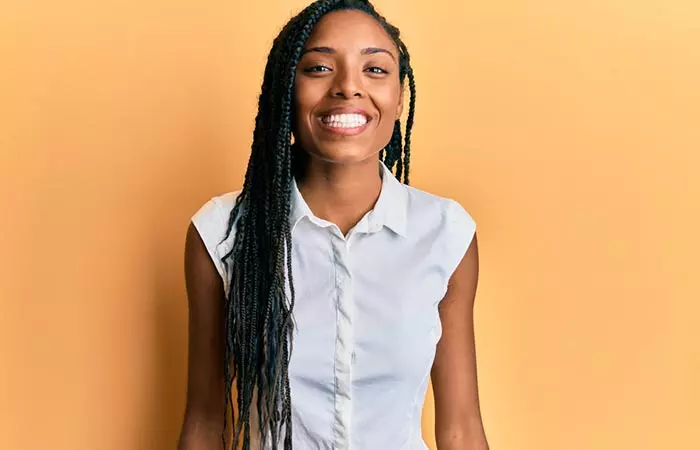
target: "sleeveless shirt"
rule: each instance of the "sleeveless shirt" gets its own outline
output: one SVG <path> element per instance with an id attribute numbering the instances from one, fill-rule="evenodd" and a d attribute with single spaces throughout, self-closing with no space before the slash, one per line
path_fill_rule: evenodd
<path id="1" fill-rule="evenodd" d="M 314 216 L 301 195 L 296 182 L 292 181 L 290 219 L 292 235 L 292 270 L 295 292 L 293 345 L 290 357 L 289 372 L 292 407 L 293 446 L 295 450 L 428 450 L 421 434 L 421 413 L 437 344 L 442 332 L 438 306 L 447 291 L 448 281 L 470 245 L 476 230 L 472 216 L 456 201 L 434 195 L 400 183 L 381 161 L 382 186 L 376 205 L 344 236 L 335 224 Z M 239 191 L 210 198 L 191 218 L 223 280 L 224 290 L 228 296 L 231 273 L 222 259 L 232 247 L 236 229 L 224 240 L 229 216 Z M 251 415 L 252 437 L 258 434 L 254 402 Z M 259 450 L 259 443 L 254 439 L 251 449 Z"/>

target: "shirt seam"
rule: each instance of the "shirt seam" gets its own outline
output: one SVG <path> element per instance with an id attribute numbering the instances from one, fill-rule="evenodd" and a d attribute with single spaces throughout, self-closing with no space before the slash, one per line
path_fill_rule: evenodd
<path id="1" fill-rule="evenodd" d="M 335 334 L 333 360 L 333 383 L 334 387 L 333 396 L 333 416 L 332 427 L 333 441 L 332 445 L 334 449 L 338 439 L 337 416 L 338 389 L 337 364 L 337 343 L 339 331 L 338 332 L 339 305 L 340 301 L 338 287 L 338 268 L 337 253 L 334 246 L 332 235 L 327 235 L 329 240 L 331 250 L 333 259 L 334 279 L 335 317 Z"/>

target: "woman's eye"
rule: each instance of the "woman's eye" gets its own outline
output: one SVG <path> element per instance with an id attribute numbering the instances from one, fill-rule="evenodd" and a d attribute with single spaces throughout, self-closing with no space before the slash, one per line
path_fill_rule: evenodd
<path id="1" fill-rule="evenodd" d="M 331 69 L 326 66 L 318 65 L 316 66 L 309 67 L 304 69 L 304 72 L 309 73 L 314 73 L 330 71 Z"/>
<path id="2" fill-rule="evenodd" d="M 375 67 L 370 67 L 365 70 L 371 72 L 369 73 L 380 74 L 385 74 L 389 73 L 385 70 L 379 67 L 373 66 Z"/>

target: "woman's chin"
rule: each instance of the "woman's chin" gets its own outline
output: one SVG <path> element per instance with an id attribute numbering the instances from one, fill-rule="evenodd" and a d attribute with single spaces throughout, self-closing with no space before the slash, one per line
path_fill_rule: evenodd
<path id="1" fill-rule="evenodd" d="M 333 146 L 333 148 L 328 148 L 320 149 L 312 155 L 323 161 L 328 163 L 343 164 L 356 164 L 363 163 L 376 156 L 377 152 L 367 152 L 366 149 L 340 148 L 337 146 Z"/>

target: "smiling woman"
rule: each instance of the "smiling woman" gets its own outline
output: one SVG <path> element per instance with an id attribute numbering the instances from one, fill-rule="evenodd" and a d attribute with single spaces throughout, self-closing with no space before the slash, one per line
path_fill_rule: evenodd
<path id="1" fill-rule="evenodd" d="M 307 47 L 297 67 L 295 90 L 295 107 L 296 112 L 295 133 L 302 148 L 323 160 L 351 163 L 366 161 L 389 141 L 402 111 L 403 99 L 397 45 L 379 22 L 364 12 L 356 10 L 345 10 L 326 15 L 317 24 L 307 43 Z"/>
<path id="2" fill-rule="evenodd" d="M 478 277 L 478 256 L 475 221 L 458 203 L 408 186 L 411 135 L 415 106 L 415 84 L 408 52 L 396 29 L 377 13 L 369 2 L 358 0 L 319 0 L 291 19 L 273 43 L 264 75 L 249 164 L 242 190 L 213 197 L 194 214 L 187 234 L 185 261 L 190 314 L 187 404 L 179 450 L 212 450 L 230 445 L 247 449 L 426 450 L 420 431 L 422 404 L 431 374 L 436 398 L 436 436 L 439 450 L 487 450 L 477 392 L 472 312 Z M 406 89 L 410 94 L 405 137 L 400 122 Z M 235 382 L 236 406 L 230 396 Z M 231 430 L 227 419 L 232 411 L 234 418 Z"/>

